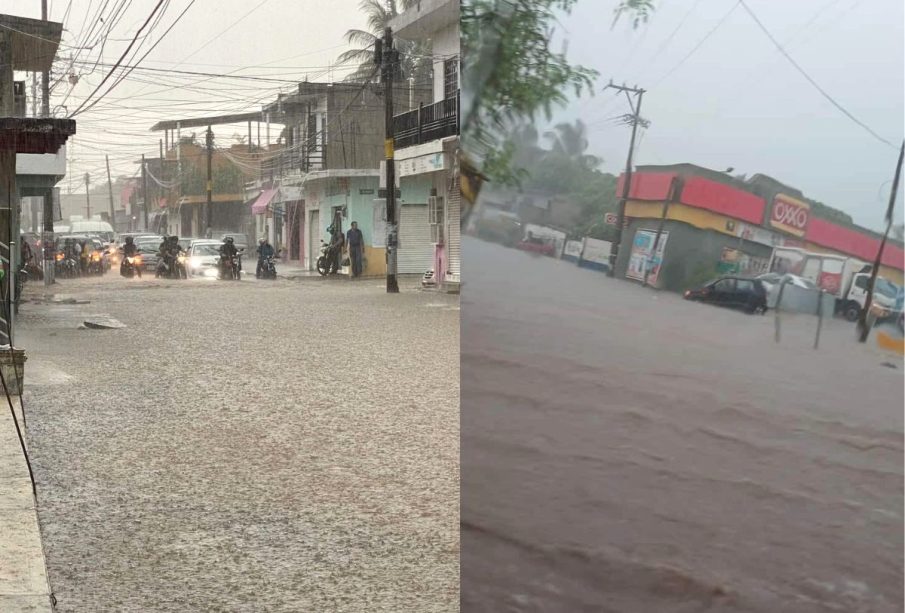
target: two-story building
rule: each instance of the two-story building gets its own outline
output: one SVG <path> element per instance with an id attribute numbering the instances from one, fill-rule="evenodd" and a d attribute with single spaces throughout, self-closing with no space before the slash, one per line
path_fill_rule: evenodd
<path id="1" fill-rule="evenodd" d="M 419 273 L 432 268 L 439 287 L 458 287 L 461 271 L 460 236 L 460 195 L 458 171 L 460 84 L 459 0 L 423 0 L 393 19 L 390 24 L 396 38 L 415 41 L 430 41 L 433 61 L 433 101 L 394 117 L 396 171 L 403 200 L 399 209 L 399 235 L 398 268 L 400 273 Z M 425 253 L 425 239 L 431 248 Z"/>
<path id="2" fill-rule="evenodd" d="M 280 97 L 262 110 L 272 122 L 284 125 L 274 154 L 263 157 L 261 178 L 249 191 L 259 234 L 284 247 L 283 259 L 310 270 L 314 269 L 321 250 L 321 242 L 329 240 L 328 228 L 332 225 L 345 233 L 355 220 L 364 234 L 366 245 L 365 275 L 385 275 L 385 202 L 378 199 L 378 167 L 382 157 L 385 128 L 384 100 L 379 84 L 347 82 L 331 83 L 302 82 L 293 94 Z M 396 91 L 393 101 L 406 105 L 411 92 Z"/>

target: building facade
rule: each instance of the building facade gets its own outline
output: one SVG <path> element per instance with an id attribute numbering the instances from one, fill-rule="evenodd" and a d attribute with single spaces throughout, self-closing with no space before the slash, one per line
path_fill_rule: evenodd
<path id="1" fill-rule="evenodd" d="M 400 273 L 421 273 L 432 269 L 439 288 L 457 287 L 461 280 L 460 221 L 461 210 L 458 166 L 460 85 L 459 0 L 424 0 L 395 18 L 391 24 L 396 38 L 414 41 L 431 41 L 433 64 L 432 101 L 394 117 L 396 173 L 403 200 L 399 209 L 399 236 L 398 269 Z"/>
<path id="2" fill-rule="evenodd" d="M 616 266 L 616 275 L 642 282 L 649 267 L 648 283 L 677 292 L 722 273 L 758 274 L 767 271 L 774 247 L 795 247 L 818 253 L 836 254 L 874 262 L 881 237 L 865 229 L 849 226 L 817 215 L 801 192 L 764 175 L 757 175 L 743 181 L 712 170 L 689 164 L 664 166 L 639 166 L 633 175 L 625 212 L 625 224 Z M 885 248 L 880 274 L 891 281 L 902 285 L 905 256 L 901 243 L 889 242 Z M 622 191 L 624 176 L 620 180 L 617 193 Z"/>

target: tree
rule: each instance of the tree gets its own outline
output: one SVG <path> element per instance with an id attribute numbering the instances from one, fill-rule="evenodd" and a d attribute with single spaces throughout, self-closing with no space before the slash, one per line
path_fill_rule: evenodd
<path id="1" fill-rule="evenodd" d="M 419 0 L 361 0 L 360 9 L 366 14 L 368 30 L 350 29 L 345 34 L 346 41 L 358 47 L 342 53 L 337 60 L 342 65 L 357 64 L 357 68 L 344 79 L 347 81 L 357 82 L 374 81 L 378 77 L 374 60 L 375 41 L 382 37 L 385 29 L 393 18 L 405 10 L 415 6 Z M 396 39 L 396 47 L 400 54 L 400 68 L 403 79 L 414 78 L 416 84 L 423 86 L 431 82 L 432 72 L 431 49 L 429 43 L 422 41 L 409 41 Z"/>
<path id="2" fill-rule="evenodd" d="M 479 166 L 483 175 L 493 180 L 510 184 L 518 182 L 525 175 L 511 165 L 515 145 L 504 136 L 521 119 L 532 119 L 539 113 L 550 116 L 554 107 L 567 101 L 569 92 L 580 95 L 591 88 L 598 73 L 584 67 L 570 65 L 564 54 L 552 52 L 548 46 L 557 12 L 571 10 L 577 0 L 464 0 L 461 10 L 462 42 L 466 62 L 463 68 L 463 142 L 472 160 L 463 166 Z M 614 23 L 624 15 L 633 17 L 633 28 L 646 21 L 653 8 L 653 0 L 622 0 L 616 8 Z"/>
<path id="3" fill-rule="evenodd" d="M 601 161 L 598 157 L 584 153 L 589 146 L 586 125 L 578 118 L 574 124 L 566 123 L 558 123 L 553 130 L 549 131 L 544 135 L 553 143 L 553 151 L 566 156 L 574 160 L 581 166 L 588 169 L 594 168 L 600 165 Z"/>

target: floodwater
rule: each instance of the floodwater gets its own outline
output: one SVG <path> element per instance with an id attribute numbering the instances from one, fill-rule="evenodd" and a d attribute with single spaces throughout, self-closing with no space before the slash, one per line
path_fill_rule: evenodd
<path id="1" fill-rule="evenodd" d="M 856 345 L 851 325 L 837 320 L 824 322 L 819 351 L 812 350 L 816 319 L 805 316 L 784 317 L 780 344 L 774 341 L 774 316 L 752 316 L 694 303 L 556 261 L 466 238 L 467 284 L 463 287 L 461 335 L 462 613 L 518 611 L 569 612 L 901 612 L 903 585 L 903 363 L 871 345 Z"/>

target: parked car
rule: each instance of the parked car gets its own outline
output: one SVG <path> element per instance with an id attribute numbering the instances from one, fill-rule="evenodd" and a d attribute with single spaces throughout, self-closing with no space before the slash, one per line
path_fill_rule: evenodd
<path id="1" fill-rule="evenodd" d="M 189 276 L 195 276 L 216 277 L 218 273 L 219 251 L 221 241 L 209 239 L 198 239 L 193 240 L 188 251 L 187 270 Z"/>
<path id="2" fill-rule="evenodd" d="M 767 309 L 767 291 L 763 281 L 746 277 L 730 276 L 725 276 L 714 280 L 697 289 L 687 290 L 684 295 L 685 299 L 707 303 L 728 308 L 739 309 L 749 313 L 765 313 Z"/>

